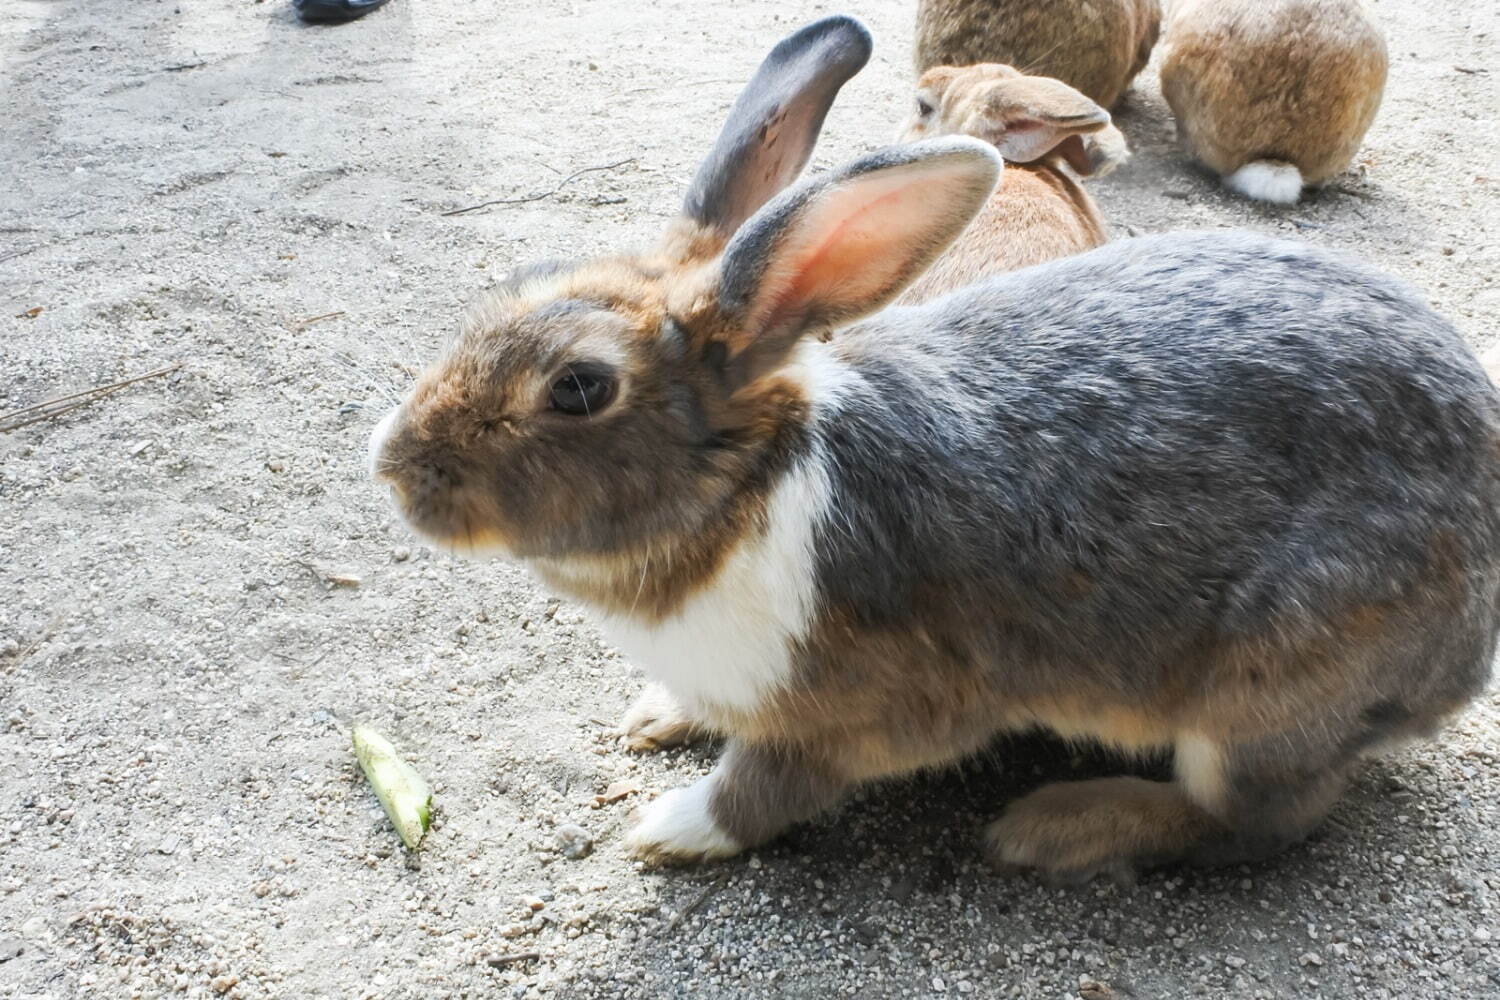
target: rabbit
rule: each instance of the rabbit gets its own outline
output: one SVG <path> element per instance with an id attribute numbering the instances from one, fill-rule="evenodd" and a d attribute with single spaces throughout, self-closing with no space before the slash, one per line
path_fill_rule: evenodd
<path id="1" fill-rule="evenodd" d="M 943 135 L 966 134 L 994 143 L 1007 164 L 994 194 L 952 246 L 897 299 L 900 304 L 918 304 L 991 274 L 1014 270 L 1100 246 L 1109 239 L 1096 203 L 1062 164 L 1083 176 L 1107 173 L 1128 158 L 1128 146 L 1105 110 L 1059 80 L 1024 75 L 1009 66 L 982 64 L 964 67 L 936 67 L 925 72 L 919 81 L 915 112 L 903 128 L 902 142 Z M 1084 138 L 1096 140 L 1096 144 L 1085 147 Z"/>
<path id="2" fill-rule="evenodd" d="M 1107 109 L 1120 103 L 1134 77 L 1146 66 L 1161 27 L 1160 0 L 919 0 L 914 51 L 916 71 L 919 75 L 934 67 L 992 63 L 1011 65 L 1026 73 L 1060 79 Z"/>
<path id="3" fill-rule="evenodd" d="M 371 469 L 410 528 L 440 547 L 522 561 L 549 587 L 588 606 L 612 642 L 655 680 L 650 725 L 721 734 L 726 747 L 710 775 L 650 800 L 624 838 L 628 851 L 655 864 L 730 857 L 828 810 L 864 782 L 944 765 L 981 750 L 998 734 L 1039 727 L 1139 754 L 1172 754 L 1172 781 L 1123 776 L 1048 784 L 1009 804 L 986 831 L 988 858 L 1065 879 L 1171 861 L 1228 863 L 1257 858 L 1304 837 L 1330 808 L 1362 753 L 1431 731 L 1484 687 L 1500 623 L 1500 395 L 1454 329 L 1407 286 L 1336 253 L 1244 232 L 1179 233 L 1131 239 L 986 280 L 920 306 L 889 306 L 986 203 L 1003 167 L 994 146 L 971 137 L 943 137 L 874 151 L 827 173 L 798 179 L 835 92 L 868 55 L 869 37 L 856 20 L 832 16 L 783 39 L 752 79 L 690 185 L 681 212 L 651 249 L 521 270 L 488 297 L 370 438 Z"/>
<path id="4" fill-rule="evenodd" d="M 1362 0 L 1180 0 L 1169 12 L 1161 65 L 1161 89 L 1177 120 L 1180 138 L 1189 154 L 1220 175 L 1226 188 L 1249 199 L 1284 205 L 1297 203 L 1305 187 L 1321 185 L 1349 166 L 1380 106 L 1389 62 L 1384 37 Z"/>

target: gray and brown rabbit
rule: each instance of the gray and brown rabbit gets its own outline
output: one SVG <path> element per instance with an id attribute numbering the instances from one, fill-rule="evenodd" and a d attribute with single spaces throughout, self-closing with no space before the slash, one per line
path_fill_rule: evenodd
<path id="1" fill-rule="evenodd" d="M 665 736 L 710 730 L 728 741 L 711 775 L 651 801 L 627 840 L 638 856 L 674 860 L 730 856 L 831 808 L 860 783 L 956 761 L 1003 733 L 1040 727 L 1136 753 L 1171 753 L 1173 781 L 1123 777 L 1049 784 L 1009 805 L 988 833 L 993 858 L 1065 875 L 1175 859 L 1227 862 L 1257 857 L 1300 838 L 1322 819 L 1362 754 L 1432 731 L 1484 687 L 1500 620 L 1500 396 L 1456 331 L 1405 285 L 1337 254 L 1245 233 L 1185 233 L 1130 240 L 995 278 L 916 307 L 887 307 L 958 235 L 991 194 L 1002 166 L 990 144 L 946 137 L 875 152 L 821 176 L 798 180 L 830 102 L 869 55 L 869 36 L 855 20 L 832 16 L 778 44 L 741 96 L 689 189 L 681 214 L 649 250 L 525 269 L 486 302 L 372 437 L 373 470 L 413 529 L 440 545 L 523 560 L 550 586 L 590 606 L 610 638 L 660 685 L 642 715 Z"/>

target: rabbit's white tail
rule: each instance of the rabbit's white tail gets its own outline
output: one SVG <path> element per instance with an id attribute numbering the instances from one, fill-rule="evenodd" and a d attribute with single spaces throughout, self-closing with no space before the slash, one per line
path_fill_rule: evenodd
<path id="1" fill-rule="evenodd" d="M 1294 165 L 1279 161 L 1263 160 L 1248 163 L 1233 173 L 1224 177 L 1224 184 L 1233 191 L 1250 199 L 1286 205 L 1295 203 L 1300 196 L 1304 181 L 1299 169 Z"/>

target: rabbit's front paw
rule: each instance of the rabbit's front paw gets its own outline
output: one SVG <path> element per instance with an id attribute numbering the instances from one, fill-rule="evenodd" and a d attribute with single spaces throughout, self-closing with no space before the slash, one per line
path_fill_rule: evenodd
<path id="1" fill-rule="evenodd" d="M 626 739 L 626 749 L 637 752 L 650 752 L 687 744 L 706 735 L 706 730 L 688 715 L 676 698 L 661 685 L 652 683 L 642 692 L 627 710 L 621 722 L 620 728 Z"/>
<path id="2" fill-rule="evenodd" d="M 708 809 L 713 780 L 708 777 L 686 788 L 668 791 L 639 810 L 638 818 L 625 837 L 626 849 L 634 856 L 655 863 L 686 863 L 727 857 L 739 852 L 743 847 L 719 826 Z"/>
<path id="3" fill-rule="evenodd" d="M 1128 880 L 1137 864 L 1158 863 L 1182 857 L 1215 827 L 1214 821 L 1192 803 L 1176 784 L 1132 778 L 1113 778 L 1048 784 L 1012 804 L 986 831 L 990 860 L 1001 868 L 1035 868 L 1054 881 L 1081 882 L 1103 872 Z"/>

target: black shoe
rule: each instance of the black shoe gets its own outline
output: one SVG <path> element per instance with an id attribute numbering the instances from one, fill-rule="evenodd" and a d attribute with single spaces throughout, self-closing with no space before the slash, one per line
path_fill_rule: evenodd
<path id="1" fill-rule="evenodd" d="M 292 0 L 293 4 L 303 21 L 341 22 L 356 19 L 383 5 L 388 0 Z"/>

